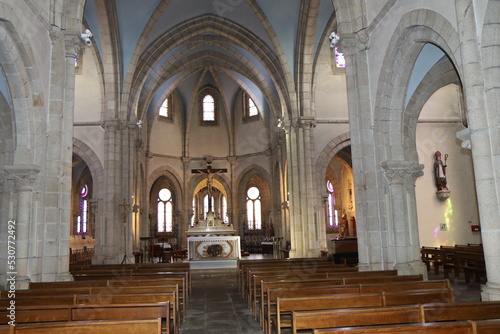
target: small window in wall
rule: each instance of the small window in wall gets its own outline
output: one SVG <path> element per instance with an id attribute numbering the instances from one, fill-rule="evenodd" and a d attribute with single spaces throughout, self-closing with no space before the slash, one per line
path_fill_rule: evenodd
<path id="1" fill-rule="evenodd" d="M 87 234 L 88 230 L 89 214 L 89 207 L 88 190 L 88 186 L 84 185 L 80 191 L 80 210 L 79 214 L 76 218 L 76 234 Z"/>
<path id="2" fill-rule="evenodd" d="M 338 210 L 335 209 L 336 204 L 336 200 L 334 190 L 332 183 L 328 180 L 327 183 L 327 192 L 328 196 L 326 206 L 327 206 L 326 210 L 327 226 L 333 228 L 338 227 Z"/>
<path id="3" fill-rule="evenodd" d="M 166 188 L 162 188 L 158 194 L 157 203 L 158 201 L 157 208 L 157 232 L 172 232 L 173 222 L 173 205 L 172 194 L 170 190 Z"/>
<path id="4" fill-rule="evenodd" d="M 202 121 L 205 122 L 214 122 L 216 121 L 215 114 L 215 100 L 213 96 L 209 94 L 207 94 L 203 97 L 202 104 Z"/>
<path id="5" fill-rule="evenodd" d="M 244 120 L 248 121 L 251 120 L 257 120 L 259 115 L 259 113 L 258 109 L 256 105 L 250 96 L 246 93 L 243 94 L 244 106 Z"/>
<path id="6" fill-rule="evenodd" d="M 160 107 L 158 113 L 161 118 L 159 119 L 171 120 L 172 118 L 173 111 L 172 102 L 172 95 L 170 94 L 164 101 Z"/>
<path id="7" fill-rule="evenodd" d="M 227 206 L 227 201 L 225 196 L 222 196 L 222 218 L 224 223 L 227 224 L 228 224 Z"/>
<path id="8" fill-rule="evenodd" d="M 345 58 L 343 53 L 339 52 L 338 47 L 335 47 L 335 53 L 336 67 L 341 68 L 345 68 Z"/>
<path id="9" fill-rule="evenodd" d="M 257 187 L 250 187 L 247 191 L 247 196 L 246 200 L 247 208 L 247 226 L 249 230 L 261 230 L 261 201 L 260 192 Z"/>

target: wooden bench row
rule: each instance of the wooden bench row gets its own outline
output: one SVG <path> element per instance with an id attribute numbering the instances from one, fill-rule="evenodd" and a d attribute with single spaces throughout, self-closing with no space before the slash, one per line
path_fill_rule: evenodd
<path id="1" fill-rule="evenodd" d="M 34 282 L 30 283 L 30 289 L 24 291 L 20 290 L 16 291 L 16 296 L 29 295 L 38 295 L 43 294 L 48 295 L 52 295 L 56 294 L 55 290 L 61 289 L 80 288 L 97 288 L 97 287 L 116 288 L 120 287 L 122 290 L 128 287 L 164 286 L 177 285 L 178 287 L 179 310 L 183 319 L 185 316 L 187 311 L 189 298 L 189 289 L 187 288 L 186 277 L 180 277 L 170 276 L 157 279 L 141 279 L 134 277 L 122 277 L 119 279 L 84 281 L 50 282 Z M 5 297 L 7 292 L 3 291 L 1 296 Z M 41 292 L 37 290 L 45 290 L 46 293 Z M 91 290 L 87 293 L 92 293 L 92 289 Z M 95 289 L 93 291 L 99 291 Z"/>
<path id="2" fill-rule="evenodd" d="M 365 286 L 365 290 L 370 292 L 362 292 L 364 286 L 323 286 L 306 288 L 302 287 L 294 288 L 272 288 L 268 289 L 268 297 L 264 307 L 261 324 L 268 334 L 273 320 L 279 329 L 280 328 L 279 319 L 283 316 L 289 316 L 292 311 L 322 309 L 341 307 L 383 306 L 438 302 L 449 303 L 454 301 L 453 290 L 445 284 L 431 284 L 427 281 L 423 281 L 421 285 L 417 285 L 397 284 L 396 285 L 376 284 Z"/>
<path id="3" fill-rule="evenodd" d="M 20 324 L 15 326 L 5 325 L 0 325 L 0 333 L 5 334 L 86 334 L 90 333 L 109 334 L 113 334 L 117 333 L 124 334 L 134 334 L 138 333 L 145 334 L 157 334 L 161 333 L 161 319 L 151 319 L 147 320 L 111 320 L 89 321 L 78 321 L 58 322 L 48 323 Z"/>
<path id="4" fill-rule="evenodd" d="M 84 304 L 72 305 L 64 305 L 26 306 L 16 307 L 15 318 L 16 327 L 17 325 L 29 323 L 65 322 L 76 321 L 99 320 L 136 320 L 161 319 L 162 329 L 162 333 L 166 334 L 175 332 L 170 320 L 170 302 L 156 302 L 158 303 L 114 304 L 108 304 L 104 305 L 96 304 L 82 305 Z M 0 323 L 5 326 L 10 320 L 8 310 L 1 310 L 0 315 L 1 319 Z"/>
<path id="5" fill-rule="evenodd" d="M 327 273 L 326 276 L 303 276 L 296 278 L 292 278 L 282 279 L 282 277 L 259 277 L 255 279 L 259 282 L 258 288 L 254 286 L 252 310 L 256 316 L 259 305 L 265 305 L 265 301 L 267 292 L 267 288 L 272 287 L 314 286 L 325 285 L 337 286 L 359 284 L 381 283 L 410 282 L 422 281 L 422 275 L 403 275 L 399 276 L 385 275 L 384 272 L 372 271 L 366 271 L 368 272 L 346 273 Z"/>
<path id="6" fill-rule="evenodd" d="M 395 333 L 401 333 L 442 334 L 495 334 L 500 333 L 500 321 L 496 320 L 490 320 L 472 321 L 457 321 L 416 324 L 402 324 L 394 325 L 370 326 L 343 328 L 315 329 L 312 333 L 316 334 L 325 334 L 329 333 L 344 334 L 379 334 L 384 333 L 388 334 Z"/>
<path id="7" fill-rule="evenodd" d="M 397 306 L 335 309 L 308 311 L 296 311 L 292 312 L 291 333 L 305 332 L 312 333 L 314 329 L 328 328 L 351 327 L 378 325 L 392 325 L 446 321 L 454 321 L 500 319 L 500 302 L 471 302 L 469 303 L 443 303 Z"/>
<path id="8" fill-rule="evenodd" d="M 440 268 L 443 268 L 444 276 L 445 278 L 449 278 L 450 273 L 453 272 L 455 277 L 459 277 L 459 273 L 463 272 L 467 283 L 470 282 L 471 277 L 475 278 L 476 282 L 479 282 L 481 278 L 486 276 L 485 260 L 482 246 L 474 245 L 457 245 L 453 246 L 429 247 L 425 246 L 421 248 L 421 260 L 426 266 L 428 271 L 430 271 L 432 266 L 434 270 L 434 274 L 438 276 Z"/>
<path id="9" fill-rule="evenodd" d="M 300 258 L 278 259 L 270 259 L 248 260 L 238 260 L 238 284 L 240 288 L 240 291 L 243 291 L 243 287 L 245 284 L 245 277 L 249 269 L 258 267 L 263 269 L 268 268 L 272 268 L 270 269 L 281 267 L 298 268 L 306 266 L 312 266 L 322 264 L 328 264 L 334 266 L 333 262 L 329 259 L 322 257 L 317 258 Z"/>

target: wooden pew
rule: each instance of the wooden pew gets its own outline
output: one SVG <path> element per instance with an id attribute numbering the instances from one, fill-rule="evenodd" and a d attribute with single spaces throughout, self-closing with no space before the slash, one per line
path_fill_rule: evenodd
<path id="1" fill-rule="evenodd" d="M 405 282 L 411 282 L 422 281 L 423 279 L 422 275 L 402 275 L 400 276 L 392 275 L 392 271 L 369 271 L 364 272 L 360 272 L 349 274 L 328 274 L 328 279 L 333 279 L 332 283 L 333 285 L 335 280 L 340 280 L 340 285 L 358 284 L 363 283 L 370 284 L 368 283 Z M 255 289 L 252 310 L 255 316 L 259 305 L 265 305 L 266 295 L 266 289 L 273 286 L 276 287 L 282 282 L 280 282 L 271 278 L 267 278 L 266 280 L 261 280 L 260 285 L 261 283 L 260 289 Z M 288 280 L 288 282 L 296 281 L 296 282 L 309 280 L 306 278 L 304 279 Z M 257 293 L 260 293 L 260 298 L 257 297 Z M 285 280 L 280 280 L 283 282 L 287 283 Z"/>
<path id="2" fill-rule="evenodd" d="M 57 322 L 51 323 L 21 324 L 17 325 L 11 329 L 11 334 L 86 334 L 90 333 L 109 334 L 121 333 L 122 334 L 134 334 L 138 333 L 145 334 L 157 334 L 161 333 L 161 319 L 150 319 L 148 320 L 115 320 L 85 321 Z"/>
<path id="3" fill-rule="evenodd" d="M 103 320 L 136 320 L 155 319 L 160 318 L 162 321 L 162 333 L 166 334 L 173 333 L 170 324 L 170 306 L 168 302 L 159 303 L 123 304 L 91 305 L 70 305 L 48 306 L 29 306 L 16 308 L 16 324 L 64 321 Z M 8 322 L 6 315 L 6 311 L 0 311 L 0 324 L 7 324 Z"/>
<path id="4" fill-rule="evenodd" d="M 484 254 L 476 252 L 477 253 L 469 252 L 462 252 L 458 251 L 455 252 L 456 264 L 464 274 L 465 282 L 469 284 L 471 276 L 474 276 L 476 282 L 480 282 L 481 277 L 486 277 L 486 268 L 485 263 Z"/>
<path id="5" fill-rule="evenodd" d="M 322 284 L 323 282 L 314 283 L 309 286 L 305 285 L 287 282 L 282 284 L 275 282 L 270 284 L 265 288 L 267 293 L 262 305 L 265 305 L 264 312 L 268 314 L 276 314 L 276 302 L 278 297 L 288 297 L 309 296 L 345 293 L 370 293 L 389 292 L 413 290 L 443 290 L 448 292 L 448 297 L 447 301 L 449 302 L 449 298 L 453 298 L 453 291 L 448 280 L 436 280 L 432 281 L 424 281 L 412 282 L 410 286 L 407 282 L 399 282 L 387 284 L 383 283 L 360 284 L 346 285 L 334 285 Z"/>
<path id="6" fill-rule="evenodd" d="M 16 307 L 44 306 L 55 305 L 62 305 L 93 304 L 98 304 L 102 305 L 109 304 L 129 304 L 148 303 L 169 302 L 170 308 L 170 315 L 173 333 L 177 334 L 179 329 L 180 323 L 179 310 L 175 307 L 177 300 L 177 295 L 176 291 L 167 292 L 126 294 L 92 294 L 72 295 L 40 296 L 30 296 L 16 297 Z M 6 309 L 10 301 L 8 298 L 0 298 L 0 308 Z"/>
<path id="7" fill-rule="evenodd" d="M 185 315 L 188 306 L 189 296 L 189 289 L 187 288 L 186 279 L 184 276 L 180 277 L 170 276 L 172 277 L 153 279 L 139 279 L 127 277 L 121 277 L 120 279 L 108 280 L 80 281 L 50 282 L 31 282 L 28 291 L 33 289 L 45 289 L 48 291 L 61 288 L 102 287 L 115 286 L 113 287 L 122 286 L 145 286 L 166 285 L 177 284 L 179 287 L 179 302 L 183 311 L 183 315 Z"/>
<path id="8" fill-rule="evenodd" d="M 321 294 L 297 297 L 277 297 L 275 312 L 269 312 L 266 317 L 267 329 L 267 333 L 271 333 L 271 325 L 272 323 L 276 333 L 281 333 L 282 327 L 291 327 L 290 318 L 290 314 L 295 311 L 310 310 L 316 310 L 342 308 L 373 307 L 379 307 L 396 306 L 429 303 L 451 303 L 455 300 L 452 289 L 430 289 L 428 290 L 415 290 L 368 293 L 358 293 L 329 295 Z"/>
<path id="9" fill-rule="evenodd" d="M 345 327 L 390 324 L 398 324 L 425 323 L 424 318 L 419 305 L 409 305 L 405 306 L 376 307 L 341 309 L 335 309 L 311 311 L 298 311 L 292 312 L 292 333 L 296 334 L 300 331 L 307 330 L 310 334 L 313 329 L 336 327 Z"/>
<path id="10" fill-rule="evenodd" d="M 266 291 L 261 286 L 263 281 L 269 282 L 278 281 L 303 281 L 316 278 L 321 279 L 325 278 L 332 279 L 342 279 L 346 277 L 375 277 L 386 276 L 397 277 L 397 271 L 393 270 L 371 271 L 357 272 L 359 271 L 345 271 L 342 269 L 332 269 L 330 270 L 326 269 L 318 272 L 314 272 L 309 274 L 292 272 L 290 273 L 279 274 L 275 272 L 258 273 L 252 274 L 248 281 L 253 285 L 249 289 L 248 293 L 249 307 L 255 312 L 258 301 L 258 297 L 261 293 L 261 291 Z M 342 284 L 349 284 L 343 281 Z"/>
<path id="11" fill-rule="evenodd" d="M 334 327 L 348 327 L 361 326 L 394 324 L 418 322 L 421 323 L 443 321 L 463 321 L 467 320 L 480 322 L 477 320 L 500 319 L 500 301 L 492 302 L 475 302 L 453 303 L 438 303 L 414 305 L 407 306 L 418 310 L 419 317 L 417 322 L 415 316 L 408 308 L 395 306 L 356 309 L 335 309 L 312 311 L 298 311 L 292 312 L 292 333 L 296 333 L 300 330 L 304 330 L 310 332 L 315 329 Z M 386 317 L 393 311 L 396 313 L 392 316 Z M 395 315 L 399 312 L 407 316 Z M 384 310 L 389 310 L 389 313 L 384 313 Z M 496 324 L 490 327 L 495 329 Z M 485 326 L 486 333 L 489 329 Z"/>
<path id="12" fill-rule="evenodd" d="M 171 305 L 175 303 L 176 296 L 175 293 L 143 293 L 141 294 L 103 294 L 95 295 L 91 294 L 83 295 L 75 295 L 75 304 L 127 304 L 148 303 L 163 302 L 168 301 Z M 178 312 L 175 307 L 170 307 L 171 315 L 173 334 L 178 334 L 180 323 L 180 318 Z"/>
<path id="13" fill-rule="evenodd" d="M 355 334 L 408 333 L 437 334 L 498 334 L 500 331 L 500 321 L 496 319 L 491 320 L 473 321 L 457 321 L 430 323 L 405 325 L 401 324 L 395 325 L 369 326 L 356 327 L 316 329 L 312 332 L 315 334 L 325 334 L 329 333 L 346 334 Z"/>
<path id="14" fill-rule="evenodd" d="M 247 299 L 251 292 L 250 292 L 253 285 L 252 277 L 256 275 L 267 275 L 269 276 L 280 275 L 284 276 L 289 275 L 303 275 L 327 272 L 358 272 L 357 268 L 341 266 L 335 266 L 328 263 L 319 264 L 315 263 L 310 264 L 305 264 L 298 266 L 278 266 L 262 268 L 260 267 L 250 268 L 244 272 L 241 290 L 245 299 Z"/>
<path id="15" fill-rule="evenodd" d="M 500 301 L 486 301 L 484 302 L 470 302 L 447 304 L 431 303 L 433 304 L 426 304 L 423 309 L 425 320 L 428 322 L 440 321 L 461 320 L 499 319 L 500 319 Z"/>
<path id="16" fill-rule="evenodd" d="M 246 277 L 248 270 L 252 270 L 262 269 L 260 270 L 283 268 L 293 268 L 321 266 L 342 267 L 347 267 L 342 265 L 335 265 L 332 261 L 325 258 L 298 258 L 296 259 L 268 259 L 245 261 L 240 260 L 238 264 L 238 282 L 240 287 L 240 291 L 243 291 L 243 287 L 245 284 Z"/>
<path id="17" fill-rule="evenodd" d="M 473 326 L 471 322 L 443 322 L 441 323 L 408 324 L 373 326 L 352 327 L 316 329 L 312 332 L 315 334 L 325 334 L 329 333 L 344 334 L 376 334 L 387 333 L 385 334 L 396 333 L 400 334 L 403 333 L 440 334 L 475 334 L 473 331 Z"/>

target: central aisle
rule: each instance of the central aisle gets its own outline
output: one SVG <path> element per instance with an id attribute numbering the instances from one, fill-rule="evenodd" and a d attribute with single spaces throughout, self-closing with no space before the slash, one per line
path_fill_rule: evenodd
<path id="1" fill-rule="evenodd" d="M 235 269 L 215 269 L 213 270 L 192 270 L 192 292 L 185 321 L 180 325 L 180 334 L 264 334 L 258 322 L 254 320 L 250 310 L 238 290 L 236 273 Z"/>

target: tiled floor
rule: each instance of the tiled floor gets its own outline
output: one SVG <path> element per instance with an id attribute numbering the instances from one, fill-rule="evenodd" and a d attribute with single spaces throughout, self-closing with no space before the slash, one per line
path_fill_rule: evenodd
<path id="1" fill-rule="evenodd" d="M 237 283 L 236 270 L 228 269 L 210 270 L 200 270 L 192 271 L 192 293 L 186 319 L 181 325 L 179 334 L 264 334 L 258 322 L 254 320 L 252 315 L 238 289 Z M 450 283 L 455 293 L 456 302 L 465 301 L 480 301 L 480 283 L 465 283 L 463 275 L 457 279 L 451 278 Z M 429 272 L 429 279 L 443 279 L 443 275 L 437 276 Z"/>
<path id="2" fill-rule="evenodd" d="M 219 269 L 221 270 L 192 271 L 192 291 L 190 302 L 185 321 L 181 325 L 180 334 L 264 334 L 258 322 L 254 320 L 252 314 L 243 298 L 239 293 L 237 283 L 236 270 L 226 269 Z"/>

